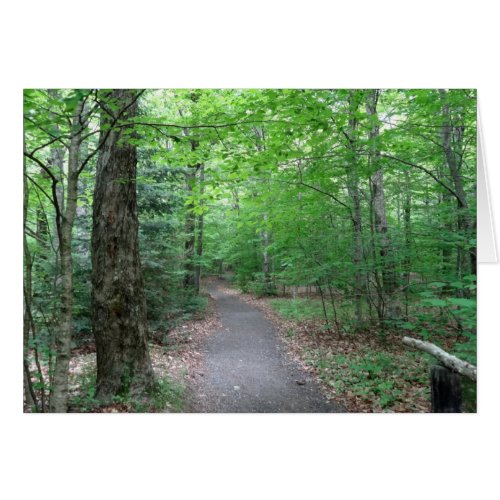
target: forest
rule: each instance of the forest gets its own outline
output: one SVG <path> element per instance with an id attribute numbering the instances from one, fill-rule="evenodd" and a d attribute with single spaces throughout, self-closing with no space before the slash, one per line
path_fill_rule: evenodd
<path id="1" fill-rule="evenodd" d="M 23 344 L 24 412 L 157 412 L 274 411 L 431 412 L 429 373 L 438 358 L 463 387 L 461 411 L 476 412 L 476 91 L 468 89 L 24 89 L 23 236 L 24 262 Z M 284 358 L 298 368 L 282 396 L 274 380 L 265 385 L 274 366 L 255 364 L 244 353 L 265 344 L 267 324 L 271 326 Z M 316 397 L 337 406 L 286 406 L 287 395 L 314 389 Z M 243 402 L 250 387 L 283 402 L 275 407 Z M 244 336 L 245 350 L 232 360 L 231 327 Z M 225 385 L 241 398 L 224 407 Z M 211 341 L 223 325 L 227 340 Z M 215 404 L 197 404 L 200 392 Z M 222 356 L 225 369 L 213 368 Z M 254 325 L 250 311 L 259 315 Z"/>

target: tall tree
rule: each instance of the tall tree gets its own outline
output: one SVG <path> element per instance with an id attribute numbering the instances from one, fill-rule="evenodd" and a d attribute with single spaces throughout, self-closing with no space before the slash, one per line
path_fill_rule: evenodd
<path id="1" fill-rule="evenodd" d="M 33 321 L 31 309 L 32 293 L 32 278 L 33 262 L 27 239 L 27 219 L 29 204 L 29 194 L 26 176 L 26 159 L 23 157 L 23 186 L 24 190 L 23 203 L 23 239 L 24 267 L 25 271 L 23 293 L 24 300 L 23 305 L 23 367 L 24 375 L 23 380 L 25 399 L 29 406 L 37 412 L 39 408 L 31 379 L 31 372 L 29 366 L 28 356 L 29 350 L 29 334 L 33 327 Z M 45 390 L 42 393 L 41 410 L 45 411 L 44 405 Z"/>
<path id="2" fill-rule="evenodd" d="M 351 215 L 352 227 L 352 262 L 354 270 L 354 298 L 356 323 L 357 327 L 361 326 L 363 322 L 362 300 L 363 296 L 363 275 L 362 268 L 363 252 L 362 229 L 362 220 L 361 205 L 359 183 L 359 160 L 357 150 L 357 140 L 359 121 L 357 117 L 359 107 L 361 103 L 362 93 L 356 89 L 349 92 L 348 105 L 348 131 L 346 135 L 348 141 L 346 170 L 347 178 L 347 190 L 352 203 Z"/>
<path id="3" fill-rule="evenodd" d="M 110 401 L 114 396 L 128 392 L 138 394 L 154 386 L 154 378 L 149 354 L 146 320 L 146 307 L 138 239 L 138 221 L 136 201 L 136 170 L 137 164 L 136 147 L 132 141 L 133 126 L 125 124 L 137 115 L 138 91 L 117 88 L 106 95 L 107 106 L 103 110 L 101 120 L 101 140 L 103 144 L 97 163 L 93 210 L 92 251 L 92 327 L 96 341 L 97 361 L 97 382 L 96 397 L 103 401 Z M 116 128 L 108 128 L 117 121 L 117 115 L 120 119 Z"/>
<path id="4" fill-rule="evenodd" d="M 186 290 L 194 290 L 197 288 L 196 279 L 196 273 L 194 260 L 195 254 L 196 230 L 196 223 L 195 204 L 193 199 L 187 203 L 185 226 L 185 265 L 184 286 Z M 185 174 L 186 188 L 187 195 L 192 197 L 193 193 L 193 189 L 196 182 L 197 171 L 201 168 L 201 164 L 197 163 L 188 166 Z M 199 142 L 195 140 L 190 140 L 190 144 L 191 152 L 195 153 L 199 146 Z"/>
<path id="5" fill-rule="evenodd" d="M 372 209 L 373 213 L 375 232 L 377 236 L 374 247 L 378 248 L 381 262 L 382 285 L 381 298 L 384 306 L 378 309 L 383 313 L 381 319 L 387 318 L 396 319 L 400 316 L 400 307 L 396 293 L 398 286 L 395 267 L 395 257 L 392 243 L 389 233 L 386 211 L 384 180 L 384 172 L 380 157 L 379 140 L 380 126 L 377 112 L 377 108 L 380 92 L 376 88 L 367 92 L 366 103 L 366 109 L 370 126 L 369 135 L 370 152 L 369 156 L 371 176 L 370 181 Z"/>
<path id="6" fill-rule="evenodd" d="M 461 168 L 463 153 L 463 145 L 464 125 L 460 117 L 454 117 L 450 107 L 449 92 L 441 88 L 439 92 L 442 103 L 443 124 L 442 131 L 442 141 L 445 158 L 453 184 L 457 203 L 457 219 L 458 229 L 464 232 L 466 243 L 458 247 L 458 256 L 457 263 L 459 276 L 465 273 L 470 272 L 476 275 L 476 246 L 467 241 L 473 239 L 475 227 L 475 223 L 472 218 L 469 205 L 465 191 Z M 465 257 L 468 253 L 468 263 Z"/>
<path id="7" fill-rule="evenodd" d="M 77 205 L 77 197 L 78 179 L 80 171 L 80 148 L 82 141 L 82 129 L 84 105 L 84 100 L 81 96 L 76 105 L 72 121 L 70 142 L 68 152 L 68 161 L 67 182 L 65 192 L 65 201 L 64 214 L 61 219 L 59 241 L 61 264 L 62 286 L 62 309 L 60 333 L 55 340 L 56 361 L 54 370 L 52 392 L 50 402 L 50 412 L 66 412 L 68 403 L 68 376 L 71 353 L 71 341 L 73 321 L 73 259 L 71 246 L 72 242 L 72 234 Z"/>
<path id="8" fill-rule="evenodd" d="M 63 101 L 65 105 L 65 114 L 59 114 L 59 123 L 54 123 L 48 128 L 44 119 L 56 121 L 55 113 L 49 112 L 48 117 L 43 112 L 39 120 L 33 119 L 31 115 L 25 115 L 26 121 L 30 126 L 33 134 L 43 133 L 47 141 L 30 151 L 25 147 L 24 156 L 38 165 L 43 170 L 43 175 L 51 184 L 51 196 L 37 184 L 37 188 L 50 200 L 55 210 L 55 225 L 57 230 L 59 267 L 62 288 L 60 299 L 61 307 L 56 334 L 54 336 L 55 365 L 51 379 L 51 391 L 49 408 L 51 412 L 66 412 L 68 405 L 68 378 L 73 322 L 73 286 L 72 235 L 77 203 L 77 188 L 79 176 L 89 157 L 82 163 L 80 157 L 80 149 L 85 131 L 90 119 L 91 111 L 85 111 L 85 104 L 90 94 L 88 91 L 75 90 Z M 53 150 L 49 156 L 49 162 L 45 163 L 37 153 L 50 146 L 57 149 L 57 161 L 55 161 Z M 67 152 L 67 172 L 62 171 L 64 153 L 61 144 Z M 63 134 L 59 126 L 64 125 L 67 131 Z M 32 329 L 34 334 L 33 322 Z"/>
<path id="9" fill-rule="evenodd" d="M 201 275 L 202 270 L 203 242 L 203 235 L 204 215 L 203 210 L 197 215 L 196 226 L 196 246 L 195 244 L 196 262 L 194 272 L 194 283 L 197 294 L 200 290 Z M 205 178 L 204 177 L 204 165 L 200 164 L 199 175 L 200 195 L 203 195 Z"/>

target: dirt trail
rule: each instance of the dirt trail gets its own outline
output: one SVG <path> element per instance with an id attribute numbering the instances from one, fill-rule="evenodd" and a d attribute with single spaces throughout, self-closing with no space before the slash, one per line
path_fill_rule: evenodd
<path id="1" fill-rule="evenodd" d="M 208 291 L 216 301 L 222 325 L 220 329 L 208 338 L 203 345 L 204 360 L 201 374 L 189 390 L 192 394 L 191 412 L 245 413 L 328 413 L 346 411 L 339 405 L 328 403 L 319 392 L 313 381 L 293 362 L 287 357 L 282 344 L 271 324 L 264 316 L 262 312 L 241 300 L 236 296 L 227 294 L 216 281 L 208 285 Z"/>

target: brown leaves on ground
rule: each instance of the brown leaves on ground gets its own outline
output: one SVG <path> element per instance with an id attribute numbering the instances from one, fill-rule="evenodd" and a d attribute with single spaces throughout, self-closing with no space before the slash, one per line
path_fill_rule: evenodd
<path id="1" fill-rule="evenodd" d="M 206 313 L 203 317 L 191 320 L 168 331 L 167 342 L 156 342 L 150 346 L 150 352 L 152 363 L 156 374 L 160 379 L 167 374 L 177 381 L 183 383 L 197 376 L 200 372 L 201 360 L 200 345 L 206 336 L 214 332 L 220 325 L 219 317 L 216 311 L 215 301 L 209 296 Z"/>
<path id="2" fill-rule="evenodd" d="M 199 346 L 203 339 L 218 328 L 220 323 L 216 310 L 215 301 L 209 297 L 206 312 L 176 327 L 167 333 L 165 342 L 154 341 L 150 343 L 150 356 L 153 369 L 158 380 L 162 379 L 167 376 L 182 385 L 186 385 L 190 379 L 197 377 L 200 372 L 201 356 Z M 69 367 L 69 387 L 70 412 L 120 413 L 134 411 L 131 404 L 124 402 L 115 403 L 101 407 L 93 399 L 93 390 L 95 386 L 96 366 L 95 344 L 91 342 L 73 349 Z M 36 365 L 33 358 L 30 361 L 30 371 L 32 375 L 32 383 L 37 384 Z M 49 369 L 47 364 L 42 364 L 41 369 L 46 386 L 49 379 Z M 31 411 L 25 401 L 24 408 L 25 413 Z"/>

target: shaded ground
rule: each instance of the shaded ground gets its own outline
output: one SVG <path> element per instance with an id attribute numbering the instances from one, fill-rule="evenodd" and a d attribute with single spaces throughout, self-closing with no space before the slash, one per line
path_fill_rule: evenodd
<path id="1" fill-rule="evenodd" d="M 293 306 L 291 298 L 273 298 L 265 297 L 257 298 L 249 294 L 239 292 L 231 288 L 226 288 L 227 293 L 237 294 L 242 300 L 262 311 L 266 317 L 274 326 L 285 346 L 288 356 L 295 361 L 314 378 L 321 391 L 329 400 L 333 400 L 345 407 L 347 412 L 365 413 L 380 412 L 430 412 L 429 362 L 421 353 L 406 349 L 401 342 L 401 335 L 397 332 L 385 331 L 382 336 L 377 329 L 362 331 L 354 335 L 347 333 L 336 325 L 330 325 L 330 329 L 325 329 L 324 319 L 321 311 L 318 316 L 306 316 Z M 285 314 L 292 309 L 294 314 Z M 317 304 L 321 310 L 321 300 Z"/>
<path id="2" fill-rule="evenodd" d="M 69 367 L 69 412 L 87 412 L 110 413 L 135 412 L 178 412 L 182 410 L 184 388 L 189 384 L 191 377 L 195 377 L 200 371 L 201 356 L 200 348 L 205 338 L 216 330 L 220 325 L 217 315 L 215 301 L 210 298 L 204 311 L 192 315 L 190 319 L 167 331 L 163 330 L 151 331 L 152 335 L 149 347 L 152 366 L 160 386 L 152 398 L 135 398 L 119 397 L 116 402 L 108 405 L 101 405 L 94 398 L 95 391 L 96 363 L 95 344 L 92 337 L 80 341 L 80 345 L 72 349 Z M 32 383 L 37 384 L 37 367 L 32 354 L 30 360 L 30 370 L 33 376 Z M 41 372 L 44 382 L 48 382 L 48 363 L 41 363 Z M 24 413 L 33 412 L 24 399 Z M 37 388 L 36 392 L 37 400 L 41 402 L 41 389 Z"/>
<path id="3" fill-rule="evenodd" d="M 246 303 L 236 296 L 227 294 L 217 281 L 208 285 L 209 294 L 216 300 L 222 326 L 212 335 L 206 338 L 202 346 L 203 359 L 199 375 L 190 387 L 191 397 L 189 412 L 248 413 L 279 413 L 328 413 L 345 411 L 340 405 L 328 403 L 320 393 L 313 380 L 286 356 L 283 346 L 272 325 L 258 309 Z"/>

